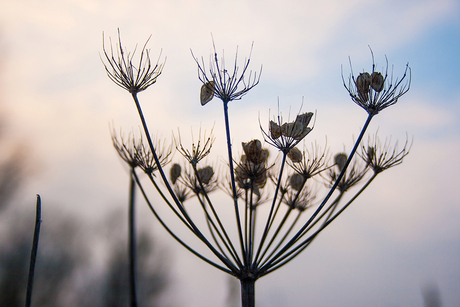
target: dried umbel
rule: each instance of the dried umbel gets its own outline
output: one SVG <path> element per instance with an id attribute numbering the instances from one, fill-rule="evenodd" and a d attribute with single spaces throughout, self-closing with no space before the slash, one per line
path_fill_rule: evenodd
<path id="1" fill-rule="evenodd" d="M 192 149 L 190 150 L 185 148 L 182 143 L 180 133 L 178 133 L 178 138 L 174 137 L 174 141 L 177 149 L 188 162 L 195 166 L 210 153 L 213 144 L 215 140 L 212 128 L 210 133 L 206 135 L 206 132 L 202 133 L 200 128 L 198 135 L 198 141 L 196 142 L 192 141 Z"/>
<path id="2" fill-rule="evenodd" d="M 235 59 L 235 65 L 232 71 L 227 70 L 224 58 L 219 60 L 214 43 L 213 42 L 214 51 L 214 55 L 210 60 L 209 72 L 206 68 L 203 57 L 201 61 L 192 54 L 193 57 L 198 67 L 198 78 L 207 88 L 205 89 L 201 88 L 201 92 L 206 91 L 207 95 L 204 95 L 210 100 L 201 99 L 201 104 L 203 105 L 213 98 L 209 97 L 210 89 L 210 85 L 212 85 L 213 95 L 219 98 L 226 104 L 231 101 L 240 99 L 259 83 L 262 66 L 259 73 L 259 74 L 248 70 L 250 61 L 250 56 L 245 60 L 242 69 L 241 69 L 236 65 L 238 60 L 238 51 L 236 52 Z"/>
<path id="3" fill-rule="evenodd" d="M 239 187 L 245 189 L 249 189 L 255 186 L 262 189 L 265 185 L 268 177 L 267 172 L 267 162 L 269 155 L 268 149 L 263 149 L 259 140 L 256 139 L 249 142 L 243 142 L 242 144 L 243 150 L 245 154 L 241 156 L 241 158 L 235 169 L 235 179 Z"/>
<path id="4" fill-rule="evenodd" d="M 244 141 L 242 144 L 243 150 L 245 154 L 245 158 L 250 162 L 257 164 L 265 163 L 267 161 L 269 154 L 268 150 L 264 149 L 262 149 L 261 142 L 256 139 L 246 143 Z"/>
<path id="5" fill-rule="evenodd" d="M 160 75 L 165 64 L 159 64 L 159 58 L 156 64 L 152 65 L 150 58 L 150 50 L 146 48 L 149 38 L 140 52 L 138 64 L 134 64 L 133 60 L 136 52 L 135 48 L 133 52 L 127 52 L 123 49 L 121 40 L 120 31 L 118 31 L 118 42 L 115 54 L 112 46 L 110 46 L 110 52 L 107 51 L 105 47 L 105 40 L 103 36 L 103 51 L 106 62 L 103 60 L 104 67 L 109 78 L 116 84 L 134 95 L 146 89 L 150 86 L 155 83 L 159 75 Z"/>
<path id="6" fill-rule="evenodd" d="M 353 101 L 367 111 L 371 115 L 377 114 L 382 110 L 396 103 L 400 97 L 404 95 L 409 90 L 411 81 L 411 71 L 409 65 L 407 64 L 403 75 L 401 78 L 393 80 L 393 71 L 388 76 L 388 61 L 386 58 L 386 67 L 383 74 L 380 72 L 375 71 L 375 67 L 374 56 L 371 49 L 372 61 L 372 73 L 365 72 L 360 74 L 356 79 L 352 71 L 348 81 L 348 85 L 346 84 L 342 74 L 343 83 Z M 350 61 L 350 68 L 351 66 L 351 59 Z"/>
<path id="7" fill-rule="evenodd" d="M 226 173 L 222 176 L 211 166 L 202 164 L 203 159 L 209 155 L 214 139 L 212 135 L 200 135 L 197 142 L 193 141 L 190 149 L 183 145 L 179 136 L 176 140 L 176 148 L 188 163 L 182 170 L 178 163 L 173 165 L 166 177 L 157 146 L 152 140 L 139 102 L 135 94 L 153 83 L 146 72 L 150 71 L 148 55 L 142 65 L 147 70 L 138 70 L 141 82 L 137 82 L 134 74 L 119 78 L 115 72 L 134 69 L 132 65 L 116 66 L 117 60 L 105 53 L 108 60 L 114 62 L 114 66 L 106 66 L 110 78 L 131 93 L 138 109 L 148 146 L 141 146 L 137 143 L 123 144 L 116 147 L 119 152 L 132 167 L 131 177 L 139 187 L 149 207 L 160 223 L 173 238 L 192 253 L 216 268 L 241 280 L 242 307 L 255 307 L 254 286 L 256 280 L 280 268 L 295 258 L 331 223 L 352 203 L 381 171 L 400 163 L 408 152 L 407 141 L 402 152 L 373 141 L 363 147 L 361 155 L 366 163 L 359 163 L 355 154 L 372 119 L 381 110 L 395 103 L 410 87 L 410 69 L 407 65 L 402 78 L 394 82 L 387 72 L 381 73 L 375 70 L 374 60 L 371 72 L 362 72 L 356 79 L 351 72 L 347 88 L 352 100 L 368 112 L 368 117 L 349 155 L 341 153 L 330 164 L 328 152 L 315 145 L 309 150 L 299 150 L 296 146 L 311 130 L 312 111 L 298 114 L 294 121 L 284 121 L 280 115 L 269 122 L 268 132 L 262 130 L 265 141 L 279 149 L 281 159 L 276 159 L 277 167 L 268 166 L 269 154 L 258 139 L 242 143 L 243 153 L 239 160 L 234 160 L 228 108 L 230 101 L 240 99 L 259 82 L 259 76 L 248 71 L 249 57 L 242 67 L 238 67 L 236 58 L 231 70 L 227 69 L 223 60 L 218 59 L 215 47 L 209 70 L 205 70 L 204 61 L 193 57 L 198 65 L 198 76 L 202 84 L 200 98 L 202 106 L 215 96 L 223 101 L 225 136 L 228 154 Z M 144 169 L 153 185 L 165 203 L 185 228 L 192 232 L 197 240 L 185 242 L 173 228 L 175 223 L 169 225 L 149 199 L 141 181 L 136 177 L 140 167 Z M 224 203 L 219 201 L 219 207 L 214 206 L 210 193 L 223 185 L 231 198 L 229 206 L 233 213 L 234 223 L 227 223 L 228 216 Z M 314 205 L 313 200 L 321 194 L 311 191 L 312 180 L 308 179 L 318 174 L 327 181 L 328 192 Z M 343 202 L 342 197 L 350 188 L 366 178 L 366 172 L 372 168 L 374 173 L 353 196 Z M 191 209 L 185 207 L 184 201 L 192 196 L 199 206 Z M 156 166 L 159 176 L 154 176 L 149 170 Z M 315 207 L 311 215 L 305 216 L 306 209 Z M 269 203 L 263 211 L 258 210 L 263 202 Z M 129 59 L 120 48 L 121 59 Z M 204 245 L 211 252 L 201 253 Z"/>
<path id="8" fill-rule="evenodd" d="M 412 142 L 409 143 L 407 136 L 403 147 L 400 151 L 398 148 L 398 141 L 393 146 L 391 143 L 391 138 L 381 142 L 376 133 L 373 137 L 369 137 L 367 144 L 367 148 L 364 144 L 362 147 L 361 153 L 358 153 L 360 156 L 373 171 L 377 174 L 385 170 L 402 163 L 405 156 L 409 154 L 412 144 Z"/>
<path id="9" fill-rule="evenodd" d="M 333 168 L 329 169 L 329 174 L 328 172 L 329 179 L 325 186 L 331 187 L 339 180 L 337 187 L 339 191 L 343 193 L 363 179 L 368 170 L 367 166 L 362 166 L 359 162 L 355 160 L 352 164 L 345 169 L 344 168 L 347 164 L 348 156 L 344 153 L 340 153 L 334 156 L 335 164 L 337 166 L 337 170 Z M 343 172 L 343 174 L 340 180 L 340 176 Z"/>
<path id="10" fill-rule="evenodd" d="M 302 140 L 304 139 L 307 134 L 311 132 L 312 128 L 308 126 L 312 118 L 313 114 L 312 112 L 308 112 L 301 114 L 297 115 L 296 120 L 292 122 L 288 122 L 281 124 L 282 120 L 281 116 L 278 116 L 278 123 L 272 120 L 269 121 L 269 131 L 268 133 L 261 127 L 264 137 L 266 142 L 274 146 L 280 150 L 287 154 L 288 152 Z"/>

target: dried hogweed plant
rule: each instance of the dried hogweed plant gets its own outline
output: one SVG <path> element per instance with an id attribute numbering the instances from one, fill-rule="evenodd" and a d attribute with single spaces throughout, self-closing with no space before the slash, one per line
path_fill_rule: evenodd
<path id="1" fill-rule="evenodd" d="M 140 117 L 144 136 L 139 140 L 112 135 L 114 146 L 120 156 L 131 167 L 131 182 L 132 200 L 134 183 L 138 186 L 150 209 L 159 222 L 174 239 L 195 255 L 214 267 L 239 279 L 241 284 L 242 307 L 255 306 L 255 281 L 287 264 L 306 248 L 320 233 L 348 207 L 381 172 L 401 163 L 410 150 L 410 145 L 407 139 L 401 151 L 389 141 L 381 142 L 376 135 L 369 138 L 367 145 L 360 145 L 371 121 L 380 111 L 394 104 L 409 90 L 411 78 L 409 65 L 401 78 L 393 80 L 392 73 L 388 76 L 388 62 L 384 73 L 376 71 L 373 55 L 372 72 L 362 72 L 356 77 L 351 73 L 345 86 L 353 101 L 366 110 L 368 115 L 362 129 L 349 154 L 339 153 L 331 157 L 327 148 L 322 148 L 314 142 L 309 148 L 305 139 L 312 130 L 313 112 L 300 113 L 291 121 L 286 121 L 279 115 L 268 121 L 267 125 L 260 124 L 264 142 L 278 151 L 278 157 L 271 162 L 269 150 L 257 139 L 241 142 L 241 155 L 236 159 L 231 141 L 228 108 L 231 101 L 240 99 L 259 83 L 261 70 L 257 73 L 249 69 L 250 56 L 239 66 L 236 52 L 234 64 L 228 69 L 223 58 L 219 58 L 213 42 L 214 53 L 206 66 L 204 59 L 193 56 L 198 68 L 198 77 L 201 82 L 200 101 L 203 106 L 215 98 L 222 101 L 228 155 L 220 173 L 204 161 L 210 154 L 215 137 L 212 132 L 207 135 L 202 133 L 190 149 L 182 143 L 180 136 L 174 138 L 175 148 L 184 158 L 183 163 L 170 163 L 171 148 L 152 139 L 137 94 L 154 84 L 161 73 L 164 64 L 150 64 L 150 51 L 144 46 L 140 53 L 138 62 L 133 62 L 134 54 L 123 49 L 119 35 L 117 45 L 103 50 L 106 71 L 111 80 L 131 94 Z M 201 246 L 192 246 L 167 224 L 157 208 L 166 205 L 174 215 L 199 241 Z M 165 204 L 153 204 L 137 173 L 143 170 Z M 232 200 L 226 205 L 213 203 L 211 192 L 224 191 Z M 135 279 L 135 253 L 132 251 L 131 282 L 132 306 L 136 306 Z M 205 219 L 196 219 L 188 202 L 197 202 Z M 229 225 L 228 214 L 221 214 L 223 206 L 230 208 L 233 216 Z M 361 187 L 346 200 L 343 195 L 352 191 L 355 186 Z M 204 246 L 209 250 L 205 253 L 198 250 Z M 134 230 L 131 234 L 133 242 L 135 238 Z M 323 193 L 319 186 L 326 188 Z"/>

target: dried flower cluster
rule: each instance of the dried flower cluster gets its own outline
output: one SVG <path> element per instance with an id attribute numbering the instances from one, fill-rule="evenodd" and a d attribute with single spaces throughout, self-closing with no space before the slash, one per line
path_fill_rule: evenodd
<path id="1" fill-rule="evenodd" d="M 396 103 L 400 97 L 404 95 L 410 89 L 411 75 L 411 70 L 407 63 L 403 76 L 399 79 L 397 78 L 393 81 L 393 74 L 388 75 L 388 59 L 386 62 L 385 76 L 380 72 L 375 71 L 375 64 L 372 49 L 371 51 L 373 62 L 371 73 L 365 72 L 359 74 L 357 78 L 351 73 L 348 84 L 347 86 L 343 80 L 345 87 L 349 93 L 352 100 L 367 111 L 370 115 L 374 115 L 378 113 L 382 110 Z"/>
<path id="2" fill-rule="evenodd" d="M 386 141 L 382 144 L 376 136 L 365 145 L 360 145 L 372 119 L 380 111 L 394 104 L 410 89 L 410 69 L 408 65 L 401 79 L 394 82 L 392 76 L 376 71 L 374 62 L 371 73 L 361 72 L 356 79 L 351 72 L 348 85 L 344 84 L 352 100 L 368 112 L 368 116 L 350 154 L 338 153 L 330 164 L 327 147 L 321 148 L 315 143 L 308 149 L 305 138 L 312 130 L 311 121 L 314 114 L 310 112 L 298 114 L 294 121 L 284 122 L 281 115 L 268 122 L 268 129 L 260 128 L 265 141 L 277 150 L 282 159 L 276 159 L 271 164 L 269 151 L 262 146 L 262 142 L 257 139 L 242 143 L 243 153 L 238 161 L 233 159 L 228 102 L 240 99 L 259 83 L 260 75 L 248 70 L 250 57 L 244 62 L 241 70 L 237 63 L 237 55 L 232 71 L 227 70 L 224 59 L 219 59 L 215 48 L 210 60 L 209 70 L 205 69 L 204 61 L 193 57 L 198 66 L 198 77 L 202 84 L 200 92 L 200 104 L 205 105 L 215 97 L 223 102 L 225 137 L 227 141 L 228 161 L 223 176 L 216 174 L 214 167 L 204 163 L 203 159 L 210 154 L 215 139 L 212 132 L 208 135 L 200 133 L 197 142 L 192 141 L 191 150 L 184 146 L 179 134 L 174 139 L 175 147 L 185 160 L 185 167 L 176 162 L 171 165 L 167 177 L 164 169 L 170 160 L 170 150 L 165 150 L 164 144 L 153 143 L 136 93 L 154 84 L 163 66 L 151 66 L 148 52 L 144 46 L 138 68 L 131 64 L 133 54 L 126 54 L 119 38 L 118 57 L 103 51 L 108 64 L 104 64 L 110 79 L 130 92 L 138 109 L 148 146 L 141 140 L 117 138 L 113 133 L 112 138 L 115 148 L 121 157 L 133 169 L 133 176 L 151 210 L 168 233 L 188 250 L 211 265 L 239 279 L 241 283 L 243 307 L 255 306 L 254 285 L 256 280 L 276 270 L 292 260 L 301 252 L 336 218 L 353 202 L 378 174 L 401 163 L 410 150 L 407 140 L 402 150 Z M 165 203 L 177 217 L 214 256 L 209 257 L 184 241 L 166 222 L 151 203 L 135 170 L 138 166 L 145 172 Z M 199 203 L 205 218 L 205 225 L 197 225 L 183 204 L 192 197 Z M 228 193 L 232 200 L 229 206 L 221 204 L 215 207 L 209 194 L 219 188 Z M 233 211 L 236 227 L 228 227 L 221 218 L 223 206 Z M 367 180 L 357 192 L 347 200 L 343 197 L 355 186 Z M 324 193 L 314 185 L 328 188 Z M 303 141 L 303 151 L 296 146 Z M 367 172 L 372 169 L 374 174 L 367 177 Z M 229 234 L 230 229 L 237 231 Z M 355 154 L 360 146 L 362 150 Z"/>
<path id="3" fill-rule="evenodd" d="M 281 116 L 278 116 L 278 123 L 270 119 L 269 126 L 269 132 L 267 133 L 261 128 L 264 135 L 265 141 L 270 144 L 279 149 L 287 154 L 290 150 L 306 137 L 307 134 L 311 132 L 312 128 L 308 126 L 313 116 L 313 112 L 307 112 L 302 114 L 297 115 L 295 121 L 289 122 L 281 123 L 282 119 Z"/>

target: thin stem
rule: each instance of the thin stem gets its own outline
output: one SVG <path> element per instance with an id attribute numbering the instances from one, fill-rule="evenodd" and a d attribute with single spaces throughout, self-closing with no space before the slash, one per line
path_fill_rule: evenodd
<path id="1" fill-rule="evenodd" d="M 31 307 L 31 302 L 33 286 L 35 266 L 38 248 L 39 238 L 41 219 L 41 198 L 37 193 L 36 208 L 36 216 L 34 233 L 32 246 L 31 253 L 29 269 L 27 289 L 26 300 L 25 307 Z"/>
<path id="2" fill-rule="evenodd" d="M 136 241 L 135 218 L 135 189 L 134 168 L 132 168 L 131 171 L 130 181 L 129 200 L 128 228 L 129 246 L 129 271 L 130 293 L 130 297 L 131 307 L 137 307 L 136 282 Z"/>
<path id="3" fill-rule="evenodd" d="M 246 262 L 247 257 L 245 257 L 246 252 L 243 237 L 241 222 L 238 204 L 238 199 L 235 180 L 233 163 L 232 148 L 230 133 L 229 119 L 228 112 L 228 101 L 223 101 L 224 113 L 225 126 L 226 130 L 227 143 L 229 162 L 230 175 L 231 179 L 232 193 L 234 202 L 235 212 L 236 219 L 240 244 L 244 261 Z M 247 265 L 247 263 L 244 264 Z"/>
<path id="4" fill-rule="evenodd" d="M 340 182 L 346 171 L 348 166 L 350 163 L 372 119 L 375 114 L 369 114 L 366 121 L 356 142 L 343 168 L 336 181 L 329 191 L 327 195 L 324 199 L 320 205 L 310 218 L 302 227 L 284 247 L 265 265 L 261 268 L 261 272 L 264 276 L 264 271 L 268 270 L 278 258 L 282 257 L 291 247 L 295 245 L 298 240 L 304 235 L 305 235 L 305 231 L 320 212 L 328 201 L 334 192 Z"/>
<path id="5" fill-rule="evenodd" d="M 271 207 L 267 221 L 260 243 L 258 247 L 257 253 L 255 257 L 255 262 L 256 264 L 260 262 L 261 258 L 259 256 L 261 252 L 269 231 L 273 222 L 275 218 L 276 213 L 276 211 L 274 215 L 274 210 L 278 193 L 280 189 L 282 176 L 284 168 L 286 161 L 286 153 L 283 152 L 283 156 L 281 164 L 280 171 L 274 195 Z M 281 197 L 280 200 L 281 202 Z"/>
<path id="6" fill-rule="evenodd" d="M 300 244 L 296 247 L 281 257 L 276 261 L 272 263 L 270 268 L 261 275 L 265 275 L 274 271 L 287 263 L 293 259 L 307 247 L 308 247 L 321 231 L 323 230 L 349 206 L 370 184 L 379 173 L 375 173 L 356 194 L 340 209 L 337 213 L 327 220 L 311 235 Z"/>
<path id="7" fill-rule="evenodd" d="M 202 255 L 193 249 L 179 238 L 166 224 L 161 218 L 158 214 L 148 198 L 146 193 L 142 186 L 136 173 L 134 173 L 134 177 L 136 181 L 136 183 L 140 190 L 148 206 L 154 215 L 167 232 L 179 243 L 188 250 L 195 255 L 207 263 L 213 266 L 222 271 L 231 275 L 236 275 L 233 273 L 237 271 L 237 269 L 233 267 L 229 267 L 231 270 L 221 266 L 207 258 Z M 228 263 L 224 262 L 220 257 L 219 259 L 228 266 Z"/>
<path id="8" fill-rule="evenodd" d="M 215 247 L 210 243 L 193 222 L 190 217 L 184 209 L 181 203 L 178 199 L 171 186 L 168 181 L 155 150 L 142 110 L 136 93 L 131 93 L 134 100 L 146 137 L 154 159 L 161 177 L 170 195 L 171 196 L 186 220 L 190 225 L 192 231 L 213 253 L 217 257 L 231 269 L 233 270 L 233 265 L 227 258 L 217 251 Z"/>

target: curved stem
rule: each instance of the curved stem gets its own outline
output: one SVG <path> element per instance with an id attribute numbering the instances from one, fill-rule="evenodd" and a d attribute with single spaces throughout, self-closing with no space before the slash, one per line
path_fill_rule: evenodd
<path id="1" fill-rule="evenodd" d="M 349 206 L 370 184 L 374 180 L 378 173 L 374 173 L 374 174 L 365 184 L 345 205 L 333 216 L 324 222 L 318 230 L 317 230 L 300 244 L 296 247 L 281 257 L 276 261 L 273 262 L 270 268 L 263 272 L 261 275 L 265 275 L 270 273 L 274 271 L 289 262 L 293 259 L 307 247 L 309 246 L 319 233 L 323 230 Z"/>
<path id="2" fill-rule="evenodd" d="M 310 218 L 302 227 L 284 247 L 260 270 L 265 271 L 270 268 L 277 259 L 283 256 L 291 247 L 295 245 L 298 240 L 305 234 L 305 229 L 307 229 L 312 221 L 313 221 L 323 208 L 330 198 L 334 192 L 340 182 L 346 171 L 366 131 L 374 115 L 373 114 L 369 114 L 366 121 L 354 146 L 343 168 L 336 181 L 320 205 Z"/>
<path id="3" fill-rule="evenodd" d="M 221 266 L 207 258 L 202 255 L 193 249 L 179 238 L 166 224 L 161 218 L 156 211 L 147 196 L 142 186 L 136 173 L 134 171 L 134 176 L 136 183 L 140 190 L 148 206 L 154 215 L 163 227 L 175 240 L 192 253 L 207 263 L 228 274 L 236 276 L 235 271 L 236 273 L 237 269 L 233 267 L 229 267 L 231 270 Z M 219 258 L 220 260 L 228 266 L 228 263 Z"/>
<path id="4" fill-rule="evenodd" d="M 31 252 L 28 279 L 26 299 L 25 307 L 31 307 L 31 302 L 33 286 L 35 266 L 38 248 L 39 238 L 41 219 L 41 198 L 37 193 L 36 208 L 36 216 L 34 232 L 33 241 Z"/>
<path id="5" fill-rule="evenodd" d="M 189 224 L 193 233 L 211 250 L 213 254 L 217 257 L 230 268 L 234 267 L 233 266 L 228 259 L 219 252 L 206 238 L 201 232 L 184 209 L 181 203 L 178 199 L 171 186 L 168 181 L 155 150 L 141 107 L 136 93 L 132 93 L 132 96 L 136 105 L 141 122 L 150 148 L 155 162 L 161 177 L 171 197 L 173 198 L 174 202 L 178 207 L 185 219 Z"/>

